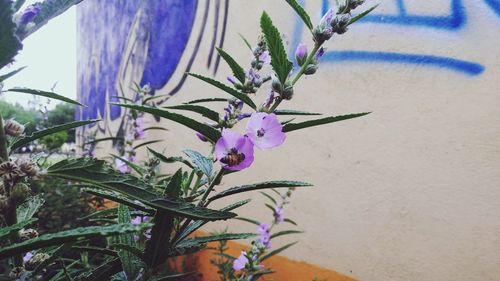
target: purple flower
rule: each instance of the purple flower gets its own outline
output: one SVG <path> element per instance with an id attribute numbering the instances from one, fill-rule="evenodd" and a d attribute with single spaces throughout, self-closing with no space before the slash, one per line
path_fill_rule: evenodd
<path id="1" fill-rule="evenodd" d="M 249 261 L 246 255 L 246 252 L 242 251 L 239 257 L 233 261 L 233 268 L 235 271 L 239 271 L 245 268 L 246 265 Z"/>
<path id="2" fill-rule="evenodd" d="M 254 84 L 260 80 L 260 75 L 252 68 L 247 72 L 246 76 L 248 80 L 249 80 L 251 84 Z"/>
<path id="3" fill-rule="evenodd" d="M 325 14 L 320 21 L 319 25 L 323 27 L 327 27 L 331 25 L 331 22 L 333 18 L 334 14 L 334 13 L 333 9 L 329 9 Z"/>
<path id="4" fill-rule="evenodd" d="M 273 103 L 275 98 L 274 92 L 272 90 L 268 95 L 262 106 L 265 109 L 269 109 Z"/>
<path id="5" fill-rule="evenodd" d="M 38 15 L 41 10 L 41 8 L 39 5 L 35 4 L 27 7 L 23 12 L 20 19 L 20 24 L 26 25 L 26 24 L 30 22 Z"/>
<path id="6" fill-rule="evenodd" d="M 137 225 L 141 224 L 142 220 L 140 216 L 137 216 L 131 219 L 131 224 L 133 225 Z"/>
<path id="7" fill-rule="evenodd" d="M 295 56 L 298 64 L 301 66 L 303 65 L 307 56 L 307 48 L 306 44 L 302 43 L 300 43 L 297 47 L 296 49 Z"/>
<path id="8" fill-rule="evenodd" d="M 127 163 L 118 158 L 115 158 L 115 165 L 118 170 L 122 173 L 129 173 L 131 172 L 131 168 L 127 165 Z M 132 157 L 123 156 L 122 158 L 128 161 L 133 162 L 135 161 L 135 157 L 132 156 Z"/>
<path id="9" fill-rule="evenodd" d="M 284 209 L 280 207 L 276 207 L 274 211 L 274 216 L 277 223 L 281 223 L 284 222 Z"/>
<path id="10" fill-rule="evenodd" d="M 23 262 L 25 263 L 29 261 L 34 255 L 30 252 L 27 252 L 23 257 Z"/>
<path id="11" fill-rule="evenodd" d="M 248 137 L 239 134 L 225 128 L 222 132 L 222 137 L 216 142 L 215 147 L 215 153 L 216 157 L 222 164 L 225 169 L 231 170 L 235 170 L 235 171 L 244 169 L 250 166 L 254 160 L 253 151 L 253 144 Z"/>
<path id="12" fill-rule="evenodd" d="M 261 149 L 267 149 L 279 146 L 285 141 L 286 135 L 282 131 L 282 126 L 274 113 L 257 112 L 252 114 L 247 124 L 246 129 L 247 136 L 248 136 L 255 146 Z"/>
<path id="13" fill-rule="evenodd" d="M 259 242 L 267 248 L 270 249 L 271 247 L 271 239 L 269 231 L 269 225 L 265 223 L 261 223 L 258 228 L 258 231 L 260 236 L 258 240 Z"/>
<path id="14" fill-rule="evenodd" d="M 135 127 L 135 133 L 134 135 L 135 139 L 144 139 L 145 137 L 145 129 L 144 118 L 142 117 L 138 117 L 135 121 L 134 125 Z"/>
<path id="15" fill-rule="evenodd" d="M 264 64 L 269 64 L 271 62 L 271 58 L 268 51 L 264 51 L 264 53 L 263 51 L 259 57 L 259 61 L 263 63 Z"/>

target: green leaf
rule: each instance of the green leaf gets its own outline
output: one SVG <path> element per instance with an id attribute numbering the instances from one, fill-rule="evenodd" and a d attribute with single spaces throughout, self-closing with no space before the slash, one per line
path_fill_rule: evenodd
<path id="1" fill-rule="evenodd" d="M 246 104 L 250 106 L 251 108 L 255 109 L 257 108 L 255 104 L 249 96 L 238 91 L 218 81 L 211 78 L 207 77 L 197 74 L 192 73 L 188 73 L 189 75 L 199 79 L 220 89 L 226 92 L 236 98 L 242 101 Z"/>
<path id="2" fill-rule="evenodd" d="M 33 216 L 39 209 L 44 203 L 45 201 L 43 198 L 43 194 L 38 194 L 36 195 L 28 198 L 27 200 L 17 207 L 17 221 L 26 221 L 32 218 Z"/>
<path id="3" fill-rule="evenodd" d="M 170 163 L 179 162 L 184 164 L 193 169 L 194 169 L 194 167 L 190 162 L 185 159 L 181 157 L 167 157 L 160 153 L 155 151 L 152 149 L 148 147 L 148 151 L 153 154 L 153 156 L 157 158 L 159 160 L 165 163 Z"/>
<path id="4" fill-rule="evenodd" d="M 0 76 L 0 83 L 13 76 L 19 72 L 26 68 L 27 67 L 22 67 L 18 69 L 10 72 L 4 75 Z"/>
<path id="5" fill-rule="evenodd" d="M 261 262 L 271 257 L 280 253 L 285 250 L 299 242 L 293 242 L 272 251 L 264 255 L 259 258 L 259 262 Z"/>
<path id="6" fill-rule="evenodd" d="M 303 187 L 310 186 L 313 185 L 305 182 L 295 181 L 269 181 L 265 182 L 240 186 L 230 188 L 223 191 L 209 198 L 208 201 L 212 201 L 231 195 L 239 193 L 245 192 L 262 189 L 275 188 Z"/>
<path id="7" fill-rule="evenodd" d="M 291 230 L 284 230 L 286 231 L 281 231 L 273 234 L 270 236 L 271 238 L 272 239 L 280 236 L 292 234 L 299 234 L 304 233 L 303 231 Z"/>
<path id="8" fill-rule="evenodd" d="M 102 138 L 96 139 L 83 143 L 83 145 L 92 144 L 101 142 L 106 141 L 124 141 L 124 138 L 122 137 L 104 137 L 106 138 Z"/>
<path id="9" fill-rule="evenodd" d="M 41 6 L 41 10 L 39 14 L 33 19 L 35 26 L 31 28 L 25 33 L 21 34 L 23 39 L 30 35 L 39 29 L 46 24 L 52 19 L 60 15 L 73 6 L 83 1 L 84 0 L 52 0 L 50 1 L 44 1 Z"/>
<path id="10" fill-rule="evenodd" d="M 155 108 L 155 107 L 135 105 L 131 104 L 121 104 L 111 103 L 111 104 L 123 107 L 137 110 L 143 112 L 149 113 L 159 117 L 165 118 L 183 125 L 196 131 L 202 134 L 209 139 L 215 142 L 219 139 L 221 135 L 219 131 L 212 127 L 208 125 L 204 124 L 179 114 L 174 113 L 161 109 Z"/>
<path id="11" fill-rule="evenodd" d="M 260 225 L 260 222 L 257 221 L 249 218 L 244 217 L 240 217 L 240 216 L 233 219 L 244 221 L 258 226 Z"/>
<path id="12" fill-rule="evenodd" d="M 182 104 L 184 105 L 169 106 L 164 108 L 172 109 L 185 110 L 194 112 L 198 113 L 207 118 L 216 122 L 219 122 L 220 116 L 219 118 L 219 113 L 208 108 L 202 106 L 186 104 Z"/>
<path id="13" fill-rule="evenodd" d="M 319 119 L 306 121 L 305 122 L 295 123 L 287 123 L 287 124 L 283 126 L 283 132 L 290 132 L 292 131 L 310 127 L 326 124 L 332 123 L 336 122 L 355 118 L 359 117 L 364 116 L 370 113 L 371 112 L 366 112 L 364 113 L 350 114 L 346 115 L 327 117 Z"/>
<path id="14" fill-rule="evenodd" d="M 203 99 L 198 99 L 191 101 L 185 103 L 188 104 L 204 103 L 208 102 L 228 102 L 229 100 L 230 99 L 222 98 L 205 98 Z"/>
<path id="15" fill-rule="evenodd" d="M 299 5 L 296 1 L 297 0 L 286 0 L 286 1 L 295 11 L 301 18 L 310 31 L 312 31 L 313 27 L 310 17 L 307 13 L 303 8 L 303 7 Z"/>
<path id="16" fill-rule="evenodd" d="M 49 135 L 62 131 L 66 131 L 75 128 L 93 123 L 100 121 L 101 120 L 86 120 L 84 121 L 77 121 L 71 122 L 64 124 L 55 126 L 50 128 L 35 132 L 32 135 L 23 137 L 17 140 L 11 145 L 10 150 L 12 152 L 17 149 L 33 141 L 43 137 Z"/>
<path id="17" fill-rule="evenodd" d="M 299 225 L 294 221 L 290 219 L 286 218 L 285 217 L 284 222 L 286 222 L 292 224 L 296 226 Z"/>
<path id="18" fill-rule="evenodd" d="M 169 197 L 175 197 L 179 196 L 182 192 L 182 185 L 183 175 L 182 168 L 179 168 L 170 179 L 165 189 L 164 196 Z"/>
<path id="19" fill-rule="evenodd" d="M 69 159 L 63 160 L 49 167 L 47 171 L 48 175 L 72 180 L 81 181 L 108 191 L 112 191 L 120 193 L 130 199 L 138 201 L 148 206 L 168 212 L 172 213 L 178 216 L 195 219 L 212 220 L 222 220 L 234 217 L 236 214 L 229 212 L 218 211 L 196 206 L 176 199 L 168 198 L 161 198 L 155 193 L 145 190 L 153 188 L 148 183 L 131 175 L 126 174 L 122 174 L 112 169 L 104 161 L 91 158 L 81 158 L 77 159 Z"/>
<path id="20" fill-rule="evenodd" d="M 139 232 L 151 227 L 152 225 L 148 223 L 144 223 L 139 225 L 133 225 L 129 223 L 125 224 L 119 224 L 107 226 L 100 226 L 82 227 L 70 230 L 49 234 L 42 235 L 36 238 L 30 239 L 23 242 L 6 246 L 0 249 L 0 260 L 11 256 L 17 254 L 23 253 L 37 249 L 48 247 L 81 240 L 131 233 Z"/>
<path id="21" fill-rule="evenodd" d="M 277 205 L 277 201 L 270 195 L 264 192 L 260 192 L 263 196 L 267 197 L 273 204 Z"/>
<path id="22" fill-rule="evenodd" d="M 110 277 L 119 272 L 122 270 L 121 262 L 120 262 L 119 258 L 115 258 L 115 259 L 108 261 L 96 268 L 91 271 L 92 272 L 87 273 L 79 278 L 77 279 L 80 281 L 94 281 L 111 280 L 111 278 Z"/>
<path id="23" fill-rule="evenodd" d="M 173 252 L 174 255 L 185 254 L 183 253 L 187 252 L 191 253 L 190 249 L 196 249 L 203 248 L 207 243 L 215 241 L 219 241 L 234 240 L 251 238 L 257 235 L 253 233 L 239 233 L 235 234 L 231 233 L 225 233 L 223 234 L 219 234 L 210 236 L 200 237 L 193 238 L 184 240 L 178 243 L 174 249 Z"/>
<path id="24" fill-rule="evenodd" d="M 224 59 L 231 69 L 236 79 L 237 79 L 243 84 L 245 83 L 245 79 L 246 77 L 244 69 L 226 52 L 222 49 L 220 48 L 216 48 L 220 56 Z"/>
<path id="25" fill-rule="evenodd" d="M 16 24 L 12 21 L 13 15 L 12 2 L 9 0 L 0 0 L 0 36 L 1 40 L 0 47 L 0 69 L 12 62 L 14 57 L 17 55 L 18 51 L 22 49 L 22 45 L 18 38 L 17 38 L 15 34 L 16 30 Z"/>
<path id="26" fill-rule="evenodd" d="M 145 128 L 144 131 L 153 130 L 170 131 L 166 128 L 161 127 L 157 126 L 152 126 Z"/>
<path id="27" fill-rule="evenodd" d="M 251 45 L 247 39 L 241 34 L 239 32 L 239 35 L 244 42 L 245 44 L 249 49 L 253 54 L 253 49 Z"/>
<path id="28" fill-rule="evenodd" d="M 294 110 L 290 110 L 284 109 L 282 110 L 276 110 L 272 113 L 274 113 L 277 115 L 323 115 L 320 113 L 314 113 L 302 111 Z"/>
<path id="29" fill-rule="evenodd" d="M 139 144 L 133 147 L 134 150 L 136 150 L 141 147 L 156 143 L 162 142 L 164 140 L 150 140 L 152 141 L 147 141 Z"/>
<path id="30" fill-rule="evenodd" d="M 37 90 L 33 89 L 23 88 L 14 88 L 6 90 L 9 92 L 13 92 L 29 94 L 46 97 L 59 100 L 65 102 L 76 105 L 83 106 L 82 104 L 78 102 L 61 95 L 51 92 Z"/>
<path id="31" fill-rule="evenodd" d="M 49 253 L 49 258 L 40 263 L 31 273 L 30 271 L 30 276 L 35 276 L 41 273 L 43 269 L 44 269 L 51 264 L 72 246 L 75 243 L 67 243 L 57 248 Z"/>
<path id="32" fill-rule="evenodd" d="M 361 19 L 367 15 L 371 12 L 376 8 L 377 8 L 379 4 L 377 4 L 369 9 L 355 16 L 349 21 L 348 25 L 350 25 Z"/>
<path id="33" fill-rule="evenodd" d="M 143 176 L 146 171 L 145 169 L 144 169 L 140 166 L 122 157 L 112 154 L 110 155 L 116 159 L 118 159 L 123 162 L 129 167 L 133 169 L 135 171 L 141 176 Z"/>
<path id="34" fill-rule="evenodd" d="M 200 153 L 196 151 L 189 149 L 187 149 L 183 151 L 187 156 L 191 158 L 193 162 L 199 170 L 203 172 L 207 177 L 209 179 L 211 178 L 213 169 L 213 161 L 207 158 Z"/>
<path id="35" fill-rule="evenodd" d="M 292 62 L 288 60 L 288 57 L 282 41 L 280 32 L 278 30 L 273 24 L 271 19 L 266 12 L 263 12 L 262 17 L 261 15 L 260 25 L 266 41 L 268 50 L 271 57 L 271 65 L 281 83 L 284 84 L 293 66 Z"/>
<path id="36" fill-rule="evenodd" d="M 140 260 L 128 250 L 121 249 L 118 251 L 118 255 L 122 264 L 123 269 L 126 274 L 128 280 L 132 281 L 135 280 L 140 270 Z M 130 212 L 128 207 L 122 204 L 118 205 L 118 223 L 123 224 L 130 224 L 132 219 Z M 137 244 L 132 233 L 128 233 L 126 234 L 122 234 L 117 237 L 119 243 L 133 248 L 137 247 Z"/>
<path id="37" fill-rule="evenodd" d="M 130 207 L 147 213 L 151 215 L 154 214 L 155 210 L 149 207 L 139 203 L 135 200 L 130 199 L 116 192 L 103 190 L 95 188 L 82 188 L 82 191 L 90 194 L 122 204 L 126 205 Z M 95 219 L 95 217 L 88 217 L 88 219 Z"/>
<path id="38" fill-rule="evenodd" d="M 28 220 L 19 222 L 15 224 L 8 226 L 0 228 L 0 238 L 2 238 L 9 235 L 11 233 L 22 229 L 28 225 L 36 221 L 36 219 L 30 219 Z"/>

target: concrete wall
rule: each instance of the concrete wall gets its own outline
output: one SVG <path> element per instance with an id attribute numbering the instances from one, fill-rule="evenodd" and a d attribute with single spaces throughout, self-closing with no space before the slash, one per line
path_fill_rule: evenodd
<path id="1" fill-rule="evenodd" d="M 253 168 L 225 178 L 225 186 L 271 179 L 293 179 L 313 182 L 317 187 L 295 191 L 293 202 L 286 211 L 307 233 L 299 237 L 300 243 L 286 252 L 286 256 L 336 270 L 360 280 L 381 281 L 402 280 L 471 281 L 500 280 L 500 107 L 499 72 L 500 56 L 500 2 L 496 0 L 441 0 L 437 1 L 385 0 L 371 17 L 351 28 L 350 32 L 327 43 L 328 51 L 318 75 L 306 78 L 297 85 L 295 99 L 282 107 L 321 112 L 334 115 L 372 110 L 368 116 L 325 127 L 290 133 L 284 145 L 271 151 L 257 152 Z M 111 109 L 104 103 L 116 95 L 129 96 L 132 82 L 152 82 L 157 94 L 171 95 L 163 103 L 171 105 L 194 99 L 223 94 L 195 79 L 183 80 L 185 70 L 214 75 L 223 81 L 230 70 L 212 51 L 213 46 L 221 46 L 236 57 L 250 62 L 250 54 L 239 37 L 240 32 L 253 41 L 258 37 L 258 19 L 263 9 L 267 10 L 286 37 L 291 50 L 300 41 L 310 43 L 310 38 L 291 9 L 282 1 L 202 1 L 152 1 L 156 7 L 143 6 L 146 1 L 115 1 L 115 6 L 96 0 L 86 0 L 79 7 L 79 97 L 82 102 L 92 105 L 81 113 L 81 118 L 102 117 L 108 121 L 98 128 L 106 136 L 115 135 L 124 114 L 118 109 Z M 187 145 L 205 152 L 209 150 L 188 129 L 163 121 L 169 132 L 149 134 L 148 139 L 165 139 L 165 143 L 154 147 L 178 156 Z M 271 215 L 257 194 L 253 194 L 254 203 L 241 211 L 243 215 L 266 219 Z M 329 1 L 307 0 L 305 6 L 316 21 L 329 5 Z M 231 229 L 254 231 L 253 227 L 243 223 L 233 223 Z M 216 229 L 222 226 L 209 224 L 206 230 Z M 109 153 L 109 149 L 102 147 L 101 153 Z M 150 117 L 149 124 L 157 122 Z"/>

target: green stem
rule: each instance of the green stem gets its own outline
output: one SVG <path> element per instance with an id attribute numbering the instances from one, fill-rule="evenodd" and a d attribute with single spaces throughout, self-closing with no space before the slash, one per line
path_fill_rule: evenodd
<path id="1" fill-rule="evenodd" d="M 3 118 L 0 112 L 0 157 L 2 160 L 3 161 L 8 161 L 9 155 L 8 157 L 7 143 L 7 139 L 5 134 Z"/>
<path id="2" fill-rule="evenodd" d="M 204 207 L 208 205 L 209 204 L 205 202 L 207 198 L 215 186 L 222 178 L 224 174 L 225 170 L 222 168 L 220 169 L 218 173 L 213 179 L 210 183 L 209 187 L 207 189 L 203 195 L 198 205 L 198 206 L 202 206 Z"/>
<path id="3" fill-rule="evenodd" d="M 299 71 L 295 77 L 292 82 L 292 87 L 298 81 L 303 74 L 306 68 L 310 63 L 321 46 L 321 44 L 315 44 L 315 45 L 312 51 L 309 55 Z"/>

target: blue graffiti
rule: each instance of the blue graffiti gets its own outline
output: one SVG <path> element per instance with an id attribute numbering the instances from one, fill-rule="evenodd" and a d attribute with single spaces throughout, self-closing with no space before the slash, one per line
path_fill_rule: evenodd
<path id="1" fill-rule="evenodd" d="M 349 61 L 412 64 L 418 66 L 425 66 L 449 70 L 471 76 L 479 75 L 486 70 L 484 66 L 478 63 L 449 57 L 424 54 L 414 54 L 378 51 L 356 51 L 349 50 L 345 51 L 328 51 L 322 60 L 326 62 L 344 62 Z M 452 31 L 462 28 L 466 22 L 466 16 L 463 5 L 461 0 L 451 0 L 450 10 L 448 14 L 437 16 L 431 16 L 414 14 L 408 13 L 404 0 L 394 0 L 397 6 L 398 14 L 377 14 L 369 15 L 362 19 L 359 23 L 386 24 L 390 24 L 406 26 L 412 26 L 447 30 Z M 297 18 L 294 30 L 293 46 L 297 46 L 301 39 L 304 26 L 301 20 Z M 500 12 L 500 0 L 485 0 L 496 12 Z M 330 7 L 330 0 L 322 0 L 322 13 L 323 15 Z M 304 5 L 304 0 L 300 3 Z"/>
<path id="2" fill-rule="evenodd" d="M 400 53 L 382 52 L 358 51 L 332 51 L 326 53 L 323 58 L 328 61 L 333 62 L 358 61 L 367 62 L 376 62 L 399 63 L 430 66 L 438 68 L 445 68 L 466 74 L 472 76 L 477 75 L 483 72 L 485 68 L 481 65 L 476 63 L 446 57 L 429 55 L 420 55 Z"/>
<path id="3" fill-rule="evenodd" d="M 485 0 L 485 1 L 496 14 L 498 16 L 500 16 L 500 0 Z"/>

